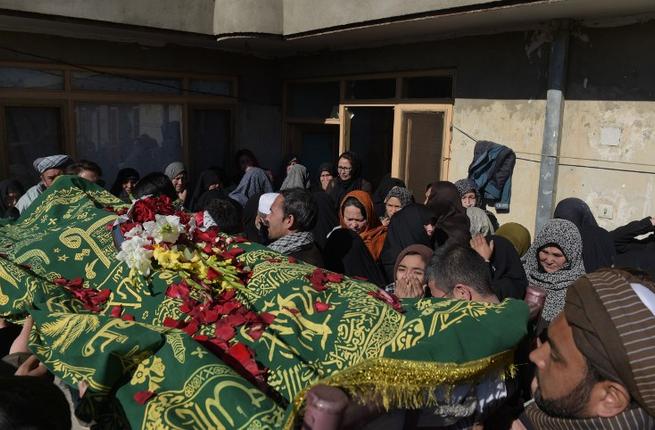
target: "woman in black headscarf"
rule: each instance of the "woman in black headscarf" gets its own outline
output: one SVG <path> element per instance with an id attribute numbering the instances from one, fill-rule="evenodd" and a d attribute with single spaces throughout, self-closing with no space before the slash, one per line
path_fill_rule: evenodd
<path id="1" fill-rule="evenodd" d="M 370 194 L 372 191 L 372 187 L 370 183 L 361 177 L 361 163 L 357 155 L 351 151 L 346 151 L 337 159 L 337 176 L 331 181 L 327 191 L 337 205 L 340 204 L 344 196 L 351 191 L 358 190 L 366 191 Z"/>
<path id="2" fill-rule="evenodd" d="M 359 235 L 355 231 L 345 228 L 340 228 L 333 231 L 327 240 L 323 254 L 324 263 L 326 269 L 349 276 L 354 277 L 364 278 L 382 289 L 387 284 L 378 265 L 374 261 L 368 249 Z"/>
<path id="3" fill-rule="evenodd" d="M 583 261 L 587 273 L 593 272 L 600 268 L 607 267 L 611 267 L 614 262 L 615 252 L 614 240 L 608 231 L 598 225 L 587 203 L 577 198 L 567 198 L 560 201 L 557 206 L 554 213 L 554 218 L 564 219 L 572 222 L 578 229 L 582 238 L 583 253 Z"/>
<path id="4" fill-rule="evenodd" d="M 19 217 L 19 213 L 15 206 L 18 200 L 24 193 L 24 189 L 21 183 L 14 179 L 6 179 L 0 182 L 0 218 L 7 218 L 16 219 Z"/>
<path id="5" fill-rule="evenodd" d="M 401 180 L 397 178 L 393 178 L 390 174 L 386 174 L 382 179 L 378 187 L 372 196 L 375 212 L 378 218 L 382 218 L 385 214 L 385 199 L 391 189 L 397 186 L 402 188 L 406 188 L 405 183 Z"/>
<path id="6" fill-rule="evenodd" d="M 402 209 L 393 216 L 388 227 L 387 233 L 380 257 L 380 261 L 387 279 L 391 282 L 394 276 L 394 266 L 397 258 L 401 251 L 411 245 L 421 244 L 432 248 L 432 240 L 434 217 L 432 211 L 425 206 L 420 204 L 410 204 Z"/>
<path id="7" fill-rule="evenodd" d="M 327 192 L 329 186 L 332 181 L 336 175 L 333 163 L 327 162 L 320 165 L 318 171 L 318 176 L 315 181 L 312 181 L 312 189 L 315 191 L 322 191 Z"/>
<path id="8" fill-rule="evenodd" d="M 314 199 L 318 206 L 318 213 L 316 225 L 313 230 L 314 241 L 321 250 L 324 250 L 327 239 L 327 236 L 335 227 L 339 225 L 339 220 L 336 207 L 328 194 L 322 191 L 317 191 L 313 193 Z"/>
<path id="9" fill-rule="evenodd" d="M 127 203 L 131 203 L 133 190 L 140 179 L 138 171 L 132 168 L 124 168 L 119 170 L 115 180 L 110 190 L 111 193 Z"/>
<path id="10" fill-rule="evenodd" d="M 205 210 L 209 202 L 214 199 L 224 199 L 227 197 L 225 193 L 222 189 L 224 185 L 224 175 L 222 169 L 215 167 L 211 167 L 199 174 L 194 191 L 192 195 L 190 209 L 193 211 L 198 211 Z"/>
<path id="11" fill-rule="evenodd" d="M 462 205 L 459 191 L 453 183 L 446 181 L 437 181 L 430 185 L 427 193 L 427 201 L 426 205 L 431 209 L 435 217 L 435 246 L 441 246 L 448 240 L 468 246 L 471 238 L 470 233 L 470 222 L 465 209 Z"/>

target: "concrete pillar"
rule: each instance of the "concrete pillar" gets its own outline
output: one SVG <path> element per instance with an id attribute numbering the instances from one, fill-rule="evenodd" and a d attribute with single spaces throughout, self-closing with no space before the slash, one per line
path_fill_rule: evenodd
<path id="1" fill-rule="evenodd" d="M 539 231 L 544 224 L 550 219 L 554 210 L 558 168 L 558 158 L 561 141 L 562 121 L 564 105 L 564 93 L 566 81 L 568 52 L 570 36 L 568 22 L 560 22 L 551 45 L 549 61 L 548 87 L 547 94 L 543 140 L 536 216 L 535 232 Z"/>

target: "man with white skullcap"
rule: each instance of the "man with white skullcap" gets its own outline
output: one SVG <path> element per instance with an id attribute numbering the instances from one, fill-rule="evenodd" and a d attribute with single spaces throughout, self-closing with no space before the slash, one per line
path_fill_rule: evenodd
<path id="1" fill-rule="evenodd" d="M 68 155 L 62 154 L 58 154 L 45 157 L 38 158 L 33 162 L 33 166 L 40 176 L 40 182 L 29 189 L 26 192 L 18 201 L 16 207 L 20 213 L 24 212 L 44 190 L 50 186 L 58 176 L 62 174 L 64 170 L 72 161 Z"/>

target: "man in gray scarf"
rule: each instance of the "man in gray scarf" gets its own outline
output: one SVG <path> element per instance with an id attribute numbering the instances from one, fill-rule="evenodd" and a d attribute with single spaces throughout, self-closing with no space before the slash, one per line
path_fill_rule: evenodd
<path id="1" fill-rule="evenodd" d="M 318 267 L 323 267 L 322 255 L 314 242 L 311 230 L 315 227 L 318 211 L 318 207 L 311 192 L 301 188 L 292 188 L 281 191 L 272 204 L 270 213 L 265 217 L 268 224 L 268 236 L 273 241 L 268 247 L 282 254 L 296 258 Z"/>
<path id="2" fill-rule="evenodd" d="M 64 170 L 72 161 L 69 155 L 61 154 L 38 158 L 34 161 L 33 166 L 40 176 L 40 182 L 29 189 L 26 192 L 18 201 L 16 205 L 17 210 L 22 213 L 34 202 L 41 193 L 53 183 L 56 178 L 62 174 Z"/>
<path id="3" fill-rule="evenodd" d="M 548 327 L 548 339 L 530 354 L 530 359 L 537 367 L 536 379 L 533 385 L 535 402 L 527 407 L 519 422 L 515 422 L 513 429 L 624 429 L 628 430 L 651 429 L 655 427 L 655 343 L 655 284 L 644 275 L 616 269 L 602 269 L 591 274 L 585 275 L 568 288 L 564 310 Z"/>

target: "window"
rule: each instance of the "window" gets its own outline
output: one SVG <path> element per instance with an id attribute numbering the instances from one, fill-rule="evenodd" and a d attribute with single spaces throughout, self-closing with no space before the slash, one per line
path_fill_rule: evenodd
<path id="1" fill-rule="evenodd" d="M 292 117 L 303 118 L 334 118 L 338 117 L 338 109 L 340 94 L 340 83 L 336 80 L 335 82 L 297 83 L 291 83 L 288 85 L 287 100 L 287 115 Z"/>
<path id="2" fill-rule="evenodd" d="M 5 116 L 9 161 L 9 176 L 18 179 L 26 189 L 37 183 L 40 175 L 33 169 L 33 162 L 36 158 L 61 153 L 61 112 L 59 107 L 5 107 Z"/>
<path id="3" fill-rule="evenodd" d="M 121 76 L 101 73 L 83 72 L 72 72 L 72 88 L 79 90 L 112 91 L 122 92 L 147 93 L 180 94 L 182 86 L 180 80 L 133 76 Z"/>
<path id="4" fill-rule="evenodd" d="M 210 167 L 219 167 L 225 169 L 231 167 L 226 164 L 229 153 L 230 136 L 231 124 L 231 111 L 226 109 L 214 109 L 199 108 L 191 110 L 190 137 L 190 145 L 191 167 L 193 175 L 196 176 L 204 170 Z"/>
<path id="5" fill-rule="evenodd" d="M 442 98 L 452 98 L 452 89 L 453 83 L 452 76 L 421 76 L 419 77 L 409 77 L 403 78 L 403 98 L 433 98 L 437 99 Z"/>
<path id="6" fill-rule="evenodd" d="M 173 104 L 113 104 L 79 103 L 75 106 L 77 158 L 93 160 L 99 163 L 103 169 L 103 176 L 110 185 L 119 169 L 127 167 L 135 168 L 143 175 L 155 171 L 162 171 L 169 162 L 183 160 L 182 139 L 182 106 Z"/>
<path id="7" fill-rule="evenodd" d="M 390 79 L 379 79 L 357 80 L 352 80 L 346 81 L 346 99 L 352 100 L 361 99 L 383 99 L 394 98 L 396 94 L 396 81 L 395 77 Z"/>
<path id="8" fill-rule="evenodd" d="M 197 92 L 201 95 L 216 95 L 229 96 L 233 94 L 232 81 L 230 80 L 200 80 L 192 79 L 189 85 L 189 89 L 193 92 Z"/>
<path id="9" fill-rule="evenodd" d="M 40 70 L 24 68 L 4 67 L 0 67 L 0 88 L 44 89 L 51 90 L 64 90 L 64 75 L 62 71 L 50 70 Z"/>

